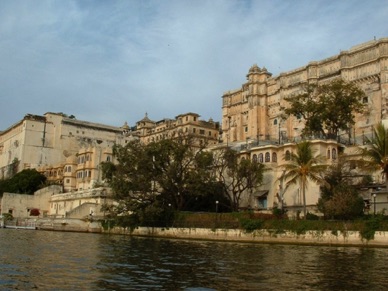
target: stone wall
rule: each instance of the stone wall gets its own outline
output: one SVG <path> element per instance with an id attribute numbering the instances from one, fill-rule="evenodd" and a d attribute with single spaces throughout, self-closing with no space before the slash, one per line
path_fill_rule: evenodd
<path id="1" fill-rule="evenodd" d="M 108 231 L 102 231 L 106 233 L 123 234 L 136 236 L 157 237 L 180 239 L 213 240 L 221 241 L 238 242 L 263 243 L 295 244 L 318 245 L 364 246 L 383 247 L 388 247 L 388 232 L 376 232 L 374 239 L 369 241 L 363 240 L 357 231 L 336 232 L 326 231 L 308 231 L 303 234 L 297 234 L 294 232 L 286 232 L 278 233 L 268 230 L 257 230 L 249 234 L 243 230 L 237 229 L 215 229 L 193 228 L 158 228 L 140 227 L 135 229 L 131 232 L 129 229 L 115 228 Z"/>

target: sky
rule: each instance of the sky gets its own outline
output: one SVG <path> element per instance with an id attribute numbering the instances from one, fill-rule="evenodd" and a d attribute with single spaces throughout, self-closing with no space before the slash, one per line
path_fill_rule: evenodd
<path id="1" fill-rule="evenodd" d="M 126 121 L 132 127 L 147 114 L 151 120 L 157 121 L 189 112 L 198 113 L 202 119 L 220 121 L 222 113 L 222 94 L 228 90 L 239 89 L 246 80 L 246 75 L 253 64 L 264 67 L 275 76 L 280 74 L 335 55 L 354 46 L 374 39 L 388 37 L 388 0 L 322 0 L 193 0 L 83 1 L 61 0 L 55 1 L 1 0 L 0 5 L 0 131 L 23 119 L 26 114 L 43 115 L 47 112 L 61 112 L 81 120 L 115 126 L 122 126 Z"/>

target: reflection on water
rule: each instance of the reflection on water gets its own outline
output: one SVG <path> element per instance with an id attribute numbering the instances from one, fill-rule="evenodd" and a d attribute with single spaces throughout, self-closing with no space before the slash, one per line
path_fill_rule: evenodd
<path id="1" fill-rule="evenodd" d="M 236 290 L 387 290 L 388 280 L 384 271 L 388 257 L 388 249 L 280 245 L 214 242 L 157 239 L 78 233 L 46 232 L 41 231 L 0 229 L 0 290 L 24 290 L 36 289 L 47 290 Z"/>

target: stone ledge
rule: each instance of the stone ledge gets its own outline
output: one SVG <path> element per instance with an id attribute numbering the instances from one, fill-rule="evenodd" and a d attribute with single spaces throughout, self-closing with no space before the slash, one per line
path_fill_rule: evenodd
<path id="1" fill-rule="evenodd" d="M 117 228 L 102 231 L 103 233 L 120 234 L 136 236 L 153 237 L 159 237 L 179 239 L 187 239 L 208 240 L 241 242 L 264 243 L 295 244 L 318 245 L 358 246 L 379 247 L 388 247 L 388 232 L 375 232 L 375 239 L 369 241 L 362 239 L 358 231 L 350 231 L 333 233 L 332 231 L 307 231 L 303 234 L 299 234 L 290 231 L 284 232 L 279 232 L 268 230 L 256 230 L 250 233 L 237 229 L 219 229 L 185 228 L 164 228 L 140 227 L 130 231 L 129 229 Z"/>

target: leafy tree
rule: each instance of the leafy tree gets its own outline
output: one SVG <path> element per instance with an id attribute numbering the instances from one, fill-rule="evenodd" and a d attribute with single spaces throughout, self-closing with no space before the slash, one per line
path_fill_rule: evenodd
<path id="1" fill-rule="evenodd" d="M 340 130 L 349 130 L 354 123 L 355 114 L 364 112 L 365 108 L 362 100 L 366 95 L 358 86 L 353 83 L 347 82 L 341 79 L 335 79 L 334 81 L 322 85 L 310 84 L 304 87 L 304 92 L 296 96 L 284 99 L 290 103 L 289 107 L 285 109 L 285 113 L 305 120 L 305 127 L 303 131 L 303 135 L 321 135 L 325 137 L 333 138 L 337 137 Z"/>
<path id="2" fill-rule="evenodd" d="M 116 214 L 127 214 L 136 211 L 140 209 L 144 210 L 146 206 L 155 202 L 155 194 L 153 180 L 153 174 L 152 157 L 148 157 L 144 146 L 138 141 L 132 141 L 123 146 L 115 145 L 113 149 L 113 154 L 117 162 L 113 163 L 109 162 L 102 163 L 103 176 L 112 189 L 115 198 L 119 203 L 115 210 Z"/>
<path id="3" fill-rule="evenodd" d="M 164 217 L 172 210 L 188 210 L 200 198 L 207 194 L 214 185 L 214 180 L 211 175 L 212 153 L 204 152 L 202 148 L 194 147 L 190 139 L 179 138 L 174 140 L 167 139 L 145 145 L 137 141 L 133 141 L 123 146 L 115 146 L 113 151 L 116 163 L 106 163 L 102 164 L 103 173 L 104 177 L 112 189 L 118 204 L 113 210 L 115 215 L 122 213 L 132 213 L 132 222 L 142 223 L 147 220 L 155 221 Z"/>
<path id="4" fill-rule="evenodd" d="M 214 183 L 214 176 L 212 175 L 211 168 L 213 158 L 211 153 L 204 151 L 204 148 L 200 148 L 193 146 L 194 140 L 189 138 L 187 139 L 180 138 L 175 140 L 163 140 L 157 143 L 153 143 L 147 146 L 148 155 L 153 157 L 154 175 L 157 185 L 164 203 L 172 205 L 175 210 L 187 210 L 188 205 L 196 198 L 204 195 L 209 184 Z"/>
<path id="5" fill-rule="evenodd" d="M 341 79 L 337 79 L 329 83 L 320 86 L 320 100 L 325 109 L 322 115 L 323 120 L 328 137 L 337 137 L 340 130 L 349 130 L 355 123 L 355 114 L 364 112 L 365 107 L 362 101 L 365 96 L 365 92 L 353 83 L 347 82 Z"/>
<path id="6" fill-rule="evenodd" d="M 5 179 L 0 181 L 0 194 L 6 192 L 15 193 L 28 194 L 32 194 L 44 186 L 47 178 L 45 176 L 34 169 L 26 169 L 16 174 L 10 179 Z"/>
<path id="7" fill-rule="evenodd" d="M 322 182 L 322 178 L 321 175 L 324 170 L 326 166 L 321 164 L 322 157 L 318 155 L 314 155 L 310 142 L 306 141 L 302 141 L 296 145 L 296 153 L 290 153 L 290 160 L 287 164 L 283 165 L 284 169 L 284 179 L 287 181 L 286 184 L 287 187 L 292 184 L 299 184 L 302 191 L 303 203 L 303 212 L 305 219 L 307 214 L 306 207 L 306 190 L 308 185 L 308 181 L 311 180 L 315 182 Z"/>
<path id="8" fill-rule="evenodd" d="M 364 160 L 363 159 L 364 164 L 363 165 L 365 169 L 370 170 L 374 170 L 381 169 L 382 173 L 385 177 L 386 186 L 388 190 L 388 131 L 381 122 L 374 129 L 374 133 L 372 138 L 366 138 L 367 143 L 366 141 L 367 147 L 362 149 L 362 153 Z"/>
<path id="9" fill-rule="evenodd" d="M 258 163 L 249 159 L 240 159 L 238 153 L 229 147 L 218 152 L 218 156 L 214 161 L 215 163 L 213 167 L 217 177 L 218 178 L 229 201 L 232 210 L 237 211 L 239 207 L 242 196 L 246 191 L 250 191 L 261 184 L 263 180 L 264 166 L 262 163 Z"/>
<path id="10" fill-rule="evenodd" d="M 322 117 L 322 113 L 324 109 L 322 104 L 319 98 L 319 91 L 317 85 L 313 84 L 309 84 L 302 87 L 303 88 L 303 92 L 296 96 L 286 98 L 284 99 L 290 103 L 290 107 L 283 109 L 287 115 L 293 115 L 299 119 L 303 118 L 305 121 L 305 127 L 303 130 L 303 135 L 311 136 L 314 135 L 324 135 L 325 133 L 323 128 Z"/>
<path id="11" fill-rule="evenodd" d="M 317 204 L 319 211 L 323 213 L 326 218 L 345 219 L 353 219 L 362 215 L 363 215 L 364 206 L 364 202 L 355 186 L 356 182 L 355 177 L 351 170 L 352 168 L 352 161 L 346 158 L 346 156 L 340 155 L 337 162 L 329 167 L 323 178 L 325 182 L 321 188 L 321 198 L 319 199 Z"/>
<path id="12" fill-rule="evenodd" d="M 333 194 L 330 199 L 325 201 L 323 200 L 320 202 L 324 212 L 325 217 L 337 219 L 346 219 L 344 220 L 354 219 L 363 215 L 364 206 L 364 202 L 362 198 L 356 188 L 346 184 L 341 184 L 333 189 Z"/>

